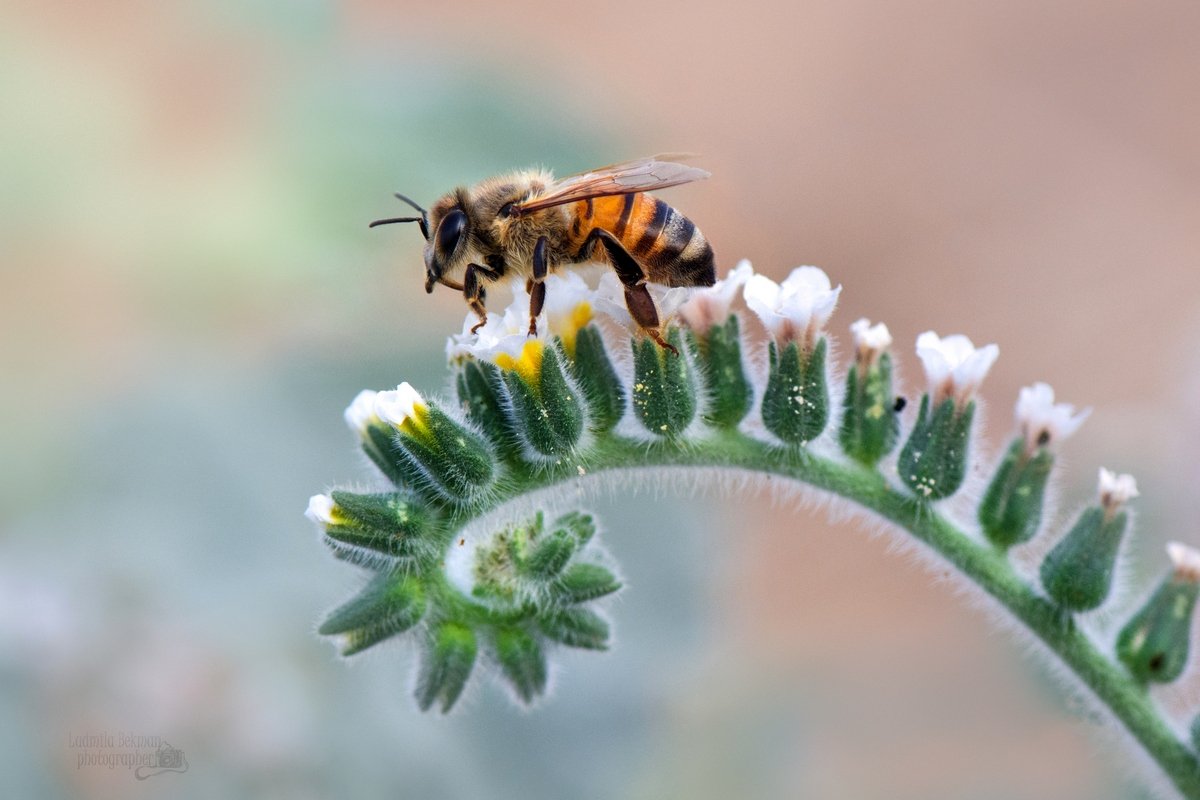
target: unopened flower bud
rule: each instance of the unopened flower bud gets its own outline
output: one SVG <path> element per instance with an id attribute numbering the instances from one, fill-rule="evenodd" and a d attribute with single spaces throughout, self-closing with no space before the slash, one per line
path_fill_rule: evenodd
<path id="1" fill-rule="evenodd" d="M 1200 588 L 1200 551 L 1179 543 L 1171 543 L 1167 549 L 1173 568 L 1139 612 L 1120 631 L 1117 641 L 1117 655 L 1135 677 L 1142 682 L 1168 683 L 1179 677 L 1187 663 L 1192 615 Z"/>
<path id="2" fill-rule="evenodd" d="M 673 326 L 667 333 L 667 341 L 675 347 L 677 352 L 672 352 L 646 339 L 633 341 L 634 373 L 631 401 L 635 413 L 648 431 L 658 437 L 669 438 L 678 437 L 691 423 L 696 413 L 696 381 L 687 350 L 683 347 L 679 329 Z"/>
<path id="3" fill-rule="evenodd" d="M 376 415 L 393 428 L 395 447 L 408 458 L 404 465 L 406 484 L 419 491 L 432 489 L 445 498 L 459 502 L 468 501 L 490 485 L 494 477 L 494 458 L 487 444 L 481 437 L 453 419 L 435 405 L 429 403 L 408 384 L 404 382 L 396 390 L 377 394 L 374 406 Z"/>
<path id="4" fill-rule="evenodd" d="M 1112 504 L 1112 483 L 1117 477 L 1102 468 L 1097 504 L 1084 510 L 1065 537 L 1053 548 L 1043 561 L 1040 572 L 1042 583 L 1049 595 L 1062 607 L 1072 611 L 1088 611 L 1099 607 L 1110 593 L 1120 545 L 1128 525 L 1128 513 Z M 1132 476 L 1122 476 L 1131 486 Z"/>
<path id="5" fill-rule="evenodd" d="M 839 440 L 845 453 L 866 466 L 873 466 L 895 446 L 899 430 L 899 418 L 892 393 L 892 361 L 887 349 L 893 341 L 886 326 L 882 323 L 872 326 L 867 319 L 860 319 L 850 326 L 856 344 L 856 360 L 848 372 Z"/>
<path id="6" fill-rule="evenodd" d="M 431 627 L 425 646 L 415 694 L 421 711 L 427 710 L 439 701 L 442 712 L 448 712 L 460 696 L 472 671 L 476 659 L 478 644 L 474 631 L 467 625 L 453 621 L 446 621 Z"/>
<path id="7" fill-rule="evenodd" d="M 545 691 L 547 676 L 547 665 L 544 653 L 537 639 L 525 630 L 516 627 L 500 629 L 494 636 L 493 641 L 496 659 L 504 675 L 520 700 L 527 705 Z"/>
<path id="8" fill-rule="evenodd" d="M 395 635 L 408 630 L 418 623 L 425 613 L 426 601 L 424 590 L 419 580 L 411 576 L 383 574 L 375 579 L 358 595 L 329 614 L 318 630 L 321 635 L 341 635 L 343 639 L 343 655 L 352 655 Z"/>

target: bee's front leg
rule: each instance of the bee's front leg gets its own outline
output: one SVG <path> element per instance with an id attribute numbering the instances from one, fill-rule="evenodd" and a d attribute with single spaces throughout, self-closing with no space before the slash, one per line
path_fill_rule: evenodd
<path id="1" fill-rule="evenodd" d="M 471 328 L 471 333 L 475 333 L 487 323 L 487 312 L 485 304 L 486 294 L 480 276 L 494 274 L 490 269 L 470 262 L 466 268 L 463 281 L 463 293 L 468 306 L 476 313 L 480 321 Z"/>
<path id="2" fill-rule="evenodd" d="M 538 239 L 533 252 L 532 265 L 533 269 L 532 275 L 527 281 L 526 289 L 530 296 L 530 321 L 528 335 L 537 336 L 537 318 L 541 313 L 544 306 L 546 291 L 544 280 L 548 272 L 548 265 L 546 259 L 547 238 L 543 236 Z"/>

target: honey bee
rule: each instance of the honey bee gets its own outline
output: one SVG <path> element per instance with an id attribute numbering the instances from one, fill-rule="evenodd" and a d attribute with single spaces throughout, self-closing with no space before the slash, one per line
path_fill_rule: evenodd
<path id="1" fill-rule="evenodd" d="M 537 320 L 545 301 L 545 277 L 556 269 L 595 260 L 608 262 L 622 282 L 629 314 L 644 333 L 661 346 L 674 351 L 661 334 L 659 313 L 645 283 L 651 282 L 672 287 L 711 286 L 716 281 L 712 248 L 691 219 L 646 192 L 708 178 L 709 172 L 668 160 L 672 156 L 658 156 L 604 167 L 557 180 L 546 170 L 527 170 L 489 179 L 471 187 L 459 187 L 439 199 L 428 212 L 403 194 L 395 196 L 418 211 L 421 216 L 380 219 L 369 225 L 416 222 L 427 242 L 424 251 L 426 293 L 431 293 L 437 283 L 462 292 L 467 304 L 480 318 L 472 333 L 486 323 L 486 285 L 510 275 L 524 276 L 530 299 L 529 335 L 537 335 Z"/>

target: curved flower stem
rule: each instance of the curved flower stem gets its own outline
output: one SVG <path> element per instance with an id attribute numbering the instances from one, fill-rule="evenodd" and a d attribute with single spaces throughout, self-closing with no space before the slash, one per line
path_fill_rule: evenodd
<path id="1" fill-rule="evenodd" d="M 648 443 L 608 434 L 599 435 L 577 457 L 532 473 L 516 473 L 485 501 L 459 510 L 449 522 L 452 530 L 524 493 L 579 479 L 581 466 L 588 474 L 617 469 L 671 467 L 733 468 L 785 478 L 841 497 L 896 524 L 934 550 L 1033 632 L 1114 715 L 1185 797 L 1200 799 L 1200 764 L 1195 753 L 1181 741 L 1158 714 L 1147 691 L 1101 651 L 1061 610 L 1039 595 L 1013 569 L 1000 552 L 972 539 L 930 506 L 892 487 L 878 471 L 813 455 L 804 449 L 779 447 L 736 432 L 724 432 L 706 438 Z"/>

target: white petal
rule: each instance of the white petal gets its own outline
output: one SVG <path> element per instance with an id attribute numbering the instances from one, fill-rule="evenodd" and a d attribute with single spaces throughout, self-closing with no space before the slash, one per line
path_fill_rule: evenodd
<path id="1" fill-rule="evenodd" d="M 351 429 L 359 433 L 363 432 L 376 417 L 374 407 L 377 392 L 370 390 L 362 390 L 344 411 L 344 417 L 347 424 Z"/>
<path id="2" fill-rule="evenodd" d="M 880 353 L 890 347 L 893 342 L 892 337 L 886 325 L 882 322 L 872 325 L 867 318 L 861 318 L 849 326 L 857 349 Z"/>
<path id="3" fill-rule="evenodd" d="M 954 365 L 948 359 L 938 335 L 932 331 L 928 331 L 919 335 L 916 342 L 916 352 L 923 365 L 931 390 L 945 381 L 949 378 Z"/>
<path id="4" fill-rule="evenodd" d="M 311 496 L 304 515 L 313 522 L 323 526 L 334 525 L 333 513 L 336 505 L 330 496 L 325 493 Z"/>
<path id="5" fill-rule="evenodd" d="M 1117 504 L 1122 504 L 1139 495 L 1134 476 L 1127 474 L 1116 474 L 1102 467 L 1099 470 L 1098 492 L 1102 500 L 1110 499 Z"/>
<path id="6" fill-rule="evenodd" d="M 762 321 L 767 328 L 773 333 L 782 321 L 778 312 L 782 293 L 781 287 L 773 280 L 765 275 L 755 274 L 748 278 L 743 290 L 743 295 L 747 305 Z"/>
<path id="7" fill-rule="evenodd" d="M 1052 442 L 1067 438 L 1073 434 L 1090 415 L 1090 408 L 1077 413 L 1073 405 L 1054 402 L 1054 390 L 1047 384 L 1038 382 L 1031 387 L 1021 388 L 1016 406 L 1015 414 L 1018 425 L 1025 435 L 1031 447 L 1036 446 L 1043 432 L 1047 434 Z"/>
<path id="8" fill-rule="evenodd" d="M 380 419 L 398 427 L 407 419 L 415 416 L 417 407 L 426 405 L 423 397 L 408 383 L 404 382 L 395 390 L 378 393 L 375 399 L 374 412 Z"/>
<path id="9" fill-rule="evenodd" d="M 999 347 L 994 344 L 989 344 L 973 352 L 962 361 L 953 371 L 954 381 L 960 393 L 965 392 L 972 394 L 977 390 L 999 355 Z"/>
<path id="10" fill-rule="evenodd" d="M 609 271 L 602 275 L 594 295 L 596 311 L 604 314 L 628 330 L 636 333 L 640 328 L 630 315 L 626 304 L 624 287 L 614 272 Z M 647 288 L 658 310 L 660 325 L 664 327 L 688 299 L 693 289 L 686 287 L 667 287 L 649 282 Z"/>
<path id="11" fill-rule="evenodd" d="M 805 266 L 794 269 L 781 285 L 764 276 L 755 274 L 748 279 L 744 291 L 747 304 L 760 318 L 778 342 L 799 340 L 807 347 L 818 336 L 832 314 L 840 295 L 841 287 L 832 288 L 828 277 L 820 268 Z"/>
<path id="12" fill-rule="evenodd" d="M 970 339 L 962 335 L 952 335 L 941 339 L 934 331 L 926 331 L 917 337 L 917 353 L 924 366 L 929 385 L 929 392 L 934 405 L 940 404 L 948 397 L 953 397 L 957 406 L 964 406 L 970 401 L 998 356 L 999 348 L 993 344 L 976 349 Z"/>
<path id="13" fill-rule="evenodd" d="M 694 330 L 705 331 L 714 323 L 722 321 L 728 317 L 732 304 L 738 293 L 754 273 L 749 261 L 743 259 L 726 277 L 718 281 L 711 287 L 695 289 L 688 300 L 679 309 L 679 314 L 687 325 Z"/>
<path id="14" fill-rule="evenodd" d="M 1166 547 L 1168 556 L 1171 561 L 1177 575 L 1193 581 L 1200 581 L 1200 551 L 1178 541 L 1173 541 L 1168 543 Z"/>

